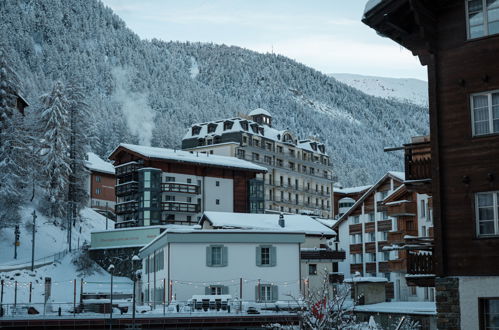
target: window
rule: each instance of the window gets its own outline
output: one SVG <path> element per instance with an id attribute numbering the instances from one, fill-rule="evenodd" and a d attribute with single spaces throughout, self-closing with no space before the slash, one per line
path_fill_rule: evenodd
<path id="1" fill-rule="evenodd" d="M 412 296 L 416 296 L 417 294 L 417 287 L 415 286 L 409 286 L 409 294 Z"/>
<path id="2" fill-rule="evenodd" d="M 96 188 L 95 193 L 97 194 L 95 195 L 100 195 L 102 191 L 101 192 L 101 188 Z"/>
<path id="3" fill-rule="evenodd" d="M 187 181 L 188 184 L 192 183 L 192 179 L 188 178 Z"/>
<path id="4" fill-rule="evenodd" d="M 272 163 L 272 158 L 269 156 L 264 156 L 264 162 L 267 164 L 271 165 Z"/>
<path id="5" fill-rule="evenodd" d="M 279 153 L 283 153 L 283 147 L 281 146 L 277 146 L 277 152 Z"/>
<path id="6" fill-rule="evenodd" d="M 228 248 L 222 245 L 211 245 L 206 248 L 206 263 L 208 267 L 220 267 L 227 266 L 228 262 Z"/>
<path id="7" fill-rule="evenodd" d="M 473 126 L 473 135 L 476 136 L 494 133 L 499 133 L 499 90 L 494 92 L 490 92 L 471 95 L 471 103 Z"/>
<path id="8" fill-rule="evenodd" d="M 368 221 L 372 222 L 375 221 L 375 216 L 374 212 L 372 212 L 368 214 Z"/>
<path id="9" fill-rule="evenodd" d="M 271 267 L 276 266 L 276 247 L 268 245 L 263 245 L 256 247 L 256 265 L 260 267 Z"/>
<path id="10" fill-rule="evenodd" d="M 388 236 L 388 232 L 386 231 L 382 231 L 380 232 L 379 233 L 380 241 L 387 241 Z"/>
<path id="11" fill-rule="evenodd" d="M 217 187 L 220 186 L 220 181 L 216 181 L 216 185 Z"/>
<path id="12" fill-rule="evenodd" d="M 192 201 L 192 197 L 187 197 L 186 199 L 188 203 L 191 203 Z"/>
<path id="13" fill-rule="evenodd" d="M 370 233 L 366 233 L 366 242 L 374 242 L 376 240 L 375 236 L 375 232 L 368 232 Z"/>
<path id="14" fill-rule="evenodd" d="M 218 199 L 216 199 L 216 205 L 220 205 L 220 200 Z"/>
<path id="15" fill-rule="evenodd" d="M 259 161 L 259 154 L 257 153 L 252 153 L 252 160 L 255 161 Z"/>
<path id="16" fill-rule="evenodd" d="M 317 275 L 317 264 L 309 264 L 308 266 L 309 271 L 309 275 Z"/>
<path id="17" fill-rule="evenodd" d="M 367 256 L 367 261 L 370 262 L 376 262 L 376 253 L 368 253 Z"/>
<path id="18" fill-rule="evenodd" d="M 357 215 L 353 217 L 353 224 L 359 224 L 360 222 L 360 217 Z"/>
<path id="19" fill-rule="evenodd" d="M 351 254 L 352 264 L 359 264 L 363 262 L 362 254 L 357 253 L 355 254 Z"/>
<path id="20" fill-rule="evenodd" d="M 191 216 L 187 216 L 187 221 L 190 222 L 192 221 L 192 217 Z"/>
<path id="21" fill-rule="evenodd" d="M 101 176 L 96 176 L 95 179 L 96 182 L 101 182 Z"/>
<path id="22" fill-rule="evenodd" d="M 420 203 L 420 208 L 421 218 L 425 218 L 426 215 L 425 214 L 426 209 L 425 206 L 425 200 L 421 200 Z"/>
<path id="23" fill-rule="evenodd" d="M 499 1 L 495 0 L 467 0 L 467 14 L 468 36 L 469 39 L 477 38 L 498 33 L 499 33 Z"/>
<path id="24" fill-rule="evenodd" d="M 265 284 L 261 284 L 256 286 L 256 300 L 260 302 L 273 302 L 278 300 L 278 287 L 275 285 Z"/>
<path id="25" fill-rule="evenodd" d="M 210 289 L 210 294 L 213 295 L 221 295 L 222 293 L 222 287 L 218 286 L 211 286 Z"/>
<path id="26" fill-rule="evenodd" d="M 494 298 L 490 299 L 479 299 L 481 325 L 480 329 L 489 330 L 494 330 L 499 328 L 499 298 Z"/>
<path id="27" fill-rule="evenodd" d="M 167 182 L 173 182 L 175 181 L 175 177 L 166 176 L 165 178 L 164 176 L 164 181 Z"/>
<path id="28" fill-rule="evenodd" d="M 477 193 L 475 199 L 476 208 L 477 230 L 478 236 L 499 235 L 499 222 L 498 218 L 499 208 L 498 202 L 499 198 L 499 192 L 486 192 L 484 193 Z"/>
<path id="29" fill-rule="evenodd" d="M 245 150 L 238 149 L 237 152 L 237 157 L 243 159 L 245 158 Z"/>

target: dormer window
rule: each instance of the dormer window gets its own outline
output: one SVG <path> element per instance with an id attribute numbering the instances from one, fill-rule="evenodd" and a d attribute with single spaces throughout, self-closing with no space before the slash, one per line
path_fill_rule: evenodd
<path id="1" fill-rule="evenodd" d="M 216 131 L 217 125 L 218 124 L 209 124 L 208 127 L 208 133 L 212 133 Z"/>
<path id="2" fill-rule="evenodd" d="M 325 152 L 325 146 L 323 145 L 319 145 L 318 147 L 320 152 L 323 153 Z"/>
<path id="3" fill-rule="evenodd" d="M 499 1 L 495 0 L 466 0 L 468 36 L 468 39 L 472 39 L 499 33 Z"/>
<path id="4" fill-rule="evenodd" d="M 228 130 L 232 129 L 233 125 L 233 122 L 229 121 L 225 121 L 227 122 L 224 122 L 224 130 Z"/>
<path id="5" fill-rule="evenodd" d="M 252 130 L 254 133 L 258 133 L 258 124 L 252 124 L 251 126 Z"/>
<path id="6" fill-rule="evenodd" d="M 248 129 L 248 122 L 244 121 L 241 121 L 240 124 L 243 129 L 243 130 L 247 131 Z"/>
<path id="7" fill-rule="evenodd" d="M 317 144 L 313 142 L 313 143 L 310 144 L 313 150 L 316 151 L 317 151 Z"/>
<path id="8" fill-rule="evenodd" d="M 192 135 L 194 136 L 199 134 L 201 130 L 201 127 L 197 126 L 193 126 L 192 129 Z"/>

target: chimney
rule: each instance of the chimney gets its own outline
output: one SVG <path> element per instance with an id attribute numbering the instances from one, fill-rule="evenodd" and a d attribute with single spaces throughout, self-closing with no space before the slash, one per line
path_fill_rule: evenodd
<path id="1" fill-rule="evenodd" d="M 279 217 L 278 223 L 280 227 L 284 228 L 285 226 L 285 222 L 283 214 L 281 213 Z"/>

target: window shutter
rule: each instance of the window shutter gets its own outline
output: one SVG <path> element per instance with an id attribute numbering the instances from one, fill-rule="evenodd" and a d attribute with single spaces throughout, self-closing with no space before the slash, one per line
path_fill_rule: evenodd
<path id="1" fill-rule="evenodd" d="M 260 302 L 259 295 L 259 287 L 257 284 L 255 287 L 255 298 L 254 298 L 256 302 Z"/>
<path id="2" fill-rule="evenodd" d="M 278 287 L 277 285 L 273 285 L 272 288 L 272 300 L 273 302 L 277 301 L 279 297 L 278 294 Z"/>
<path id="3" fill-rule="evenodd" d="M 261 257 L 261 248 L 262 247 L 258 246 L 256 248 L 256 265 L 258 266 L 262 266 Z"/>
<path id="4" fill-rule="evenodd" d="M 276 266 L 277 261 L 276 248 L 277 247 L 273 246 L 270 249 L 270 266 Z"/>
<path id="5" fill-rule="evenodd" d="M 211 293 L 210 290 L 210 286 L 206 286 L 208 287 L 205 287 L 205 295 L 209 295 Z"/>
<path id="6" fill-rule="evenodd" d="M 211 250 L 211 246 L 207 246 L 206 249 L 206 265 L 209 267 L 213 266 L 212 265 L 212 259 Z"/>
<path id="7" fill-rule="evenodd" d="M 229 294 L 229 287 L 227 286 L 222 286 L 222 294 L 225 295 Z"/>
<path id="8" fill-rule="evenodd" d="M 222 247 L 222 266 L 227 266 L 228 264 L 228 247 L 224 247 L 226 246 Z"/>

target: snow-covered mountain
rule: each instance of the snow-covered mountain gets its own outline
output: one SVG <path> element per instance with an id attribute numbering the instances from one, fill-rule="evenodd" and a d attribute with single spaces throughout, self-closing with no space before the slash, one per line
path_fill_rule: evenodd
<path id="1" fill-rule="evenodd" d="M 428 83 L 422 80 L 407 78 L 395 78 L 371 76 L 343 73 L 335 73 L 330 75 L 339 81 L 362 91 L 367 94 L 379 97 L 388 98 L 392 98 L 403 102 L 407 101 L 421 106 L 428 107 Z"/>
<path id="2" fill-rule="evenodd" d="M 51 90 L 54 80 L 77 81 L 83 84 L 87 103 L 91 109 L 90 140 L 92 151 L 105 158 L 119 143 L 146 144 L 161 147 L 179 147 L 186 130 L 194 123 L 237 116 L 259 107 L 267 109 L 274 117 L 274 126 L 296 132 L 302 139 L 313 135 L 324 142 L 331 157 L 336 174 L 345 185 L 357 185 L 373 182 L 388 170 L 402 170 L 402 155 L 398 153 L 383 153 L 385 146 L 398 146 L 409 141 L 411 136 L 426 134 L 428 130 L 428 113 L 426 107 L 370 96 L 318 71 L 285 57 L 272 54 L 262 54 L 241 48 L 222 45 L 142 40 L 126 26 L 122 20 L 98 0 L 41 0 L 0 1 L 0 39 L 8 57 L 23 82 L 23 92 L 31 105 L 27 110 L 36 113 L 38 96 Z"/>

